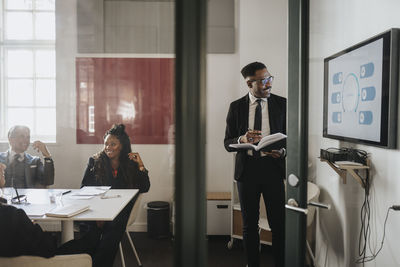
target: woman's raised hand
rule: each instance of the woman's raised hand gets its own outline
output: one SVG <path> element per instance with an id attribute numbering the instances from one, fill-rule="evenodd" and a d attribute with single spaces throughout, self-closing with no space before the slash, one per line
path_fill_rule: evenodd
<path id="1" fill-rule="evenodd" d="M 132 152 L 128 154 L 129 158 L 137 163 L 138 163 L 139 168 L 141 171 L 145 169 L 143 162 L 139 154 L 140 153 L 134 152 Z"/>

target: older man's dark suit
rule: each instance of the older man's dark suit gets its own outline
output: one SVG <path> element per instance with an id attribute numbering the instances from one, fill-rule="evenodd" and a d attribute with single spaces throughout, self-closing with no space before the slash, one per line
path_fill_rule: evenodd
<path id="1" fill-rule="evenodd" d="M 285 158 L 280 158 L 264 157 L 258 158 L 248 155 L 247 150 L 236 150 L 228 146 L 231 144 L 236 144 L 238 140 L 239 136 L 245 135 L 249 126 L 249 94 L 231 103 L 226 121 L 226 129 L 224 143 L 226 150 L 230 152 L 237 152 L 235 162 L 235 173 L 234 177 L 238 182 L 238 188 L 241 204 L 244 223 L 243 231 L 245 246 L 247 253 L 249 266 L 258 266 L 258 244 L 259 240 L 258 231 L 258 227 L 259 201 L 260 195 L 263 194 L 269 222 L 273 235 L 273 247 L 275 259 L 278 266 L 283 266 L 284 250 L 284 216 L 285 212 L 284 207 L 285 197 L 283 180 L 285 177 Z M 279 132 L 286 134 L 286 99 L 277 95 L 271 94 L 268 100 L 268 109 L 270 129 L 271 134 Z M 268 151 L 274 149 L 286 148 L 286 141 L 284 140 L 271 145 L 263 150 Z"/>
<path id="2" fill-rule="evenodd" d="M 42 188 L 54 184 L 54 174 L 55 172 L 54 167 L 54 163 L 52 159 L 44 159 L 44 165 L 39 157 L 33 156 L 25 152 L 24 166 L 25 164 L 25 180 L 27 188 Z M 11 168 L 11 164 L 9 161 L 9 152 L 0 152 L 0 163 L 6 164 L 7 168 Z M 5 178 L 6 182 L 6 186 L 11 186 L 11 176 L 10 172 L 6 168 Z"/>

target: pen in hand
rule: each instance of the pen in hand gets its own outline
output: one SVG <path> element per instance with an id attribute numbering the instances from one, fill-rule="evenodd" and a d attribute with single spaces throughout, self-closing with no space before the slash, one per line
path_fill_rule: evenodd
<path id="1" fill-rule="evenodd" d="M 255 130 L 248 128 L 248 130 L 245 136 L 249 142 L 250 143 L 258 143 L 260 140 L 262 136 L 262 134 L 260 130 Z"/>

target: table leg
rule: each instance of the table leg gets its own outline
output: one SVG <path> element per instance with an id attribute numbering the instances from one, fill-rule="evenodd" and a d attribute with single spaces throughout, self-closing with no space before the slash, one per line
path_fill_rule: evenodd
<path id="1" fill-rule="evenodd" d="M 73 223 L 72 219 L 71 221 L 61 221 L 61 229 L 62 227 L 61 236 L 61 243 L 63 244 L 73 239 L 74 239 Z"/>

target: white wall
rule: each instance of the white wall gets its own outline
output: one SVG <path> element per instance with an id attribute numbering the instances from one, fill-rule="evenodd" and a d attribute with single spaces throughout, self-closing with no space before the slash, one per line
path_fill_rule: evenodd
<path id="1" fill-rule="evenodd" d="M 400 161 L 400 154 L 398 150 L 390 150 L 335 141 L 330 139 L 322 138 L 323 59 L 352 45 L 393 27 L 400 27 L 400 18 L 398 14 L 400 7 L 400 2 L 393 0 L 355 0 L 351 1 L 343 0 L 332 1 L 310 0 L 310 68 L 309 125 L 309 160 L 312 164 L 310 171 L 310 178 L 314 179 L 321 188 L 320 201 L 331 203 L 333 207 L 331 211 L 320 210 L 317 234 L 317 260 L 320 266 L 356 266 L 355 261 L 358 256 L 358 236 L 360 229 L 360 212 L 363 199 L 363 189 L 351 176 L 347 176 L 347 184 L 342 184 L 338 176 L 327 164 L 321 162 L 317 159 L 320 148 L 349 146 L 365 150 L 371 154 L 373 184 L 371 190 L 371 245 L 373 249 L 380 246 L 383 230 L 383 225 L 387 209 L 391 205 L 400 203 L 400 169 L 398 165 Z M 398 252 L 400 230 L 398 226 L 400 222 L 400 214 L 395 212 L 391 211 L 386 228 L 386 236 L 383 248 L 376 260 L 366 264 L 365 266 L 382 266 L 389 267 L 400 266 L 400 256 Z"/>
<path id="2" fill-rule="evenodd" d="M 273 88 L 274 93 L 283 96 L 287 96 L 287 2 L 276 0 L 237 0 L 235 13 L 236 35 L 236 54 L 209 54 L 207 58 L 207 142 L 206 147 L 207 191 L 231 191 L 232 186 L 234 167 L 233 154 L 225 151 L 223 144 L 226 122 L 226 116 L 231 102 L 248 93 L 248 88 L 240 73 L 241 68 L 248 63 L 255 61 L 264 62 L 275 77 Z"/>
<path id="3" fill-rule="evenodd" d="M 287 1 L 273 0 L 236 0 L 235 4 L 236 22 L 236 54 L 208 54 L 207 59 L 207 112 L 206 157 L 207 191 L 231 191 L 234 167 L 233 160 L 233 154 L 225 151 L 223 144 L 226 117 L 230 103 L 247 93 L 248 89 L 241 76 L 240 69 L 245 65 L 255 60 L 264 62 L 275 77 L 273 92 L 286 97 L 287 73 Z M 55 162 L 56 174 L 54 188 L 79 188 L 89 156 L 101 150 L 102 145 L 76 145 L 76 103 L 75 60 L 76 56 L 116 56 L 101 54 L 77 54 L 76 4 L 76 0 L 56 1 L 57 39 L 57 143 L 48 145 Z M 171 201 L 173 194 L 173 145 L 133 145 L 132 149 L 140 153 L 146 166 L 150 171 L 151 188 L 148 194 L 144 194 L 143 203 L 155 200 Z M 137 220 L 136 229 L 145 230 L 146 214 L 143 208 Z M 5 144 L 0 144 L 0 150 L 4 151 L 9 147 Z M 121 57 L 132 57 L 132 54 L 120 54 Z M 37 155 L 35 151 L 28 150 L 32 154 Z"/>
<path id="4" fill-rule="evenodd" d="M 253 61 L 261 61 L 266 65 L 270 73 L 275 76 L 272 93 L 285 97 L 287 96 L 287 65 L 288 59 L 287 54 L 287 35 L 288 33 L 287 28 L 288 24 L 287 20 L 288 6 L 287 1 L 273 0 L 241 0 L 239 8 L 239 64 L 240 68 Z M 240 91 L 241 96 L 248 92 L 248 88 L 241 78 Z"/>
<path id="5" fill-rule="evenodd" d="M 224 138 L 226 117 L 230 103 L 238 97 L 238 87 L 240 70 L 239 67 L 237 54 L 228 54 L 224 55 L 210 54 L 207 57 L 207 102 L 206 147 L 206 179 L 207 184 L 206 187 L 208 192 L 227 192 L 231 191 L 233 176 L 233 156 L 225 150 L 223 142 Z"/>

